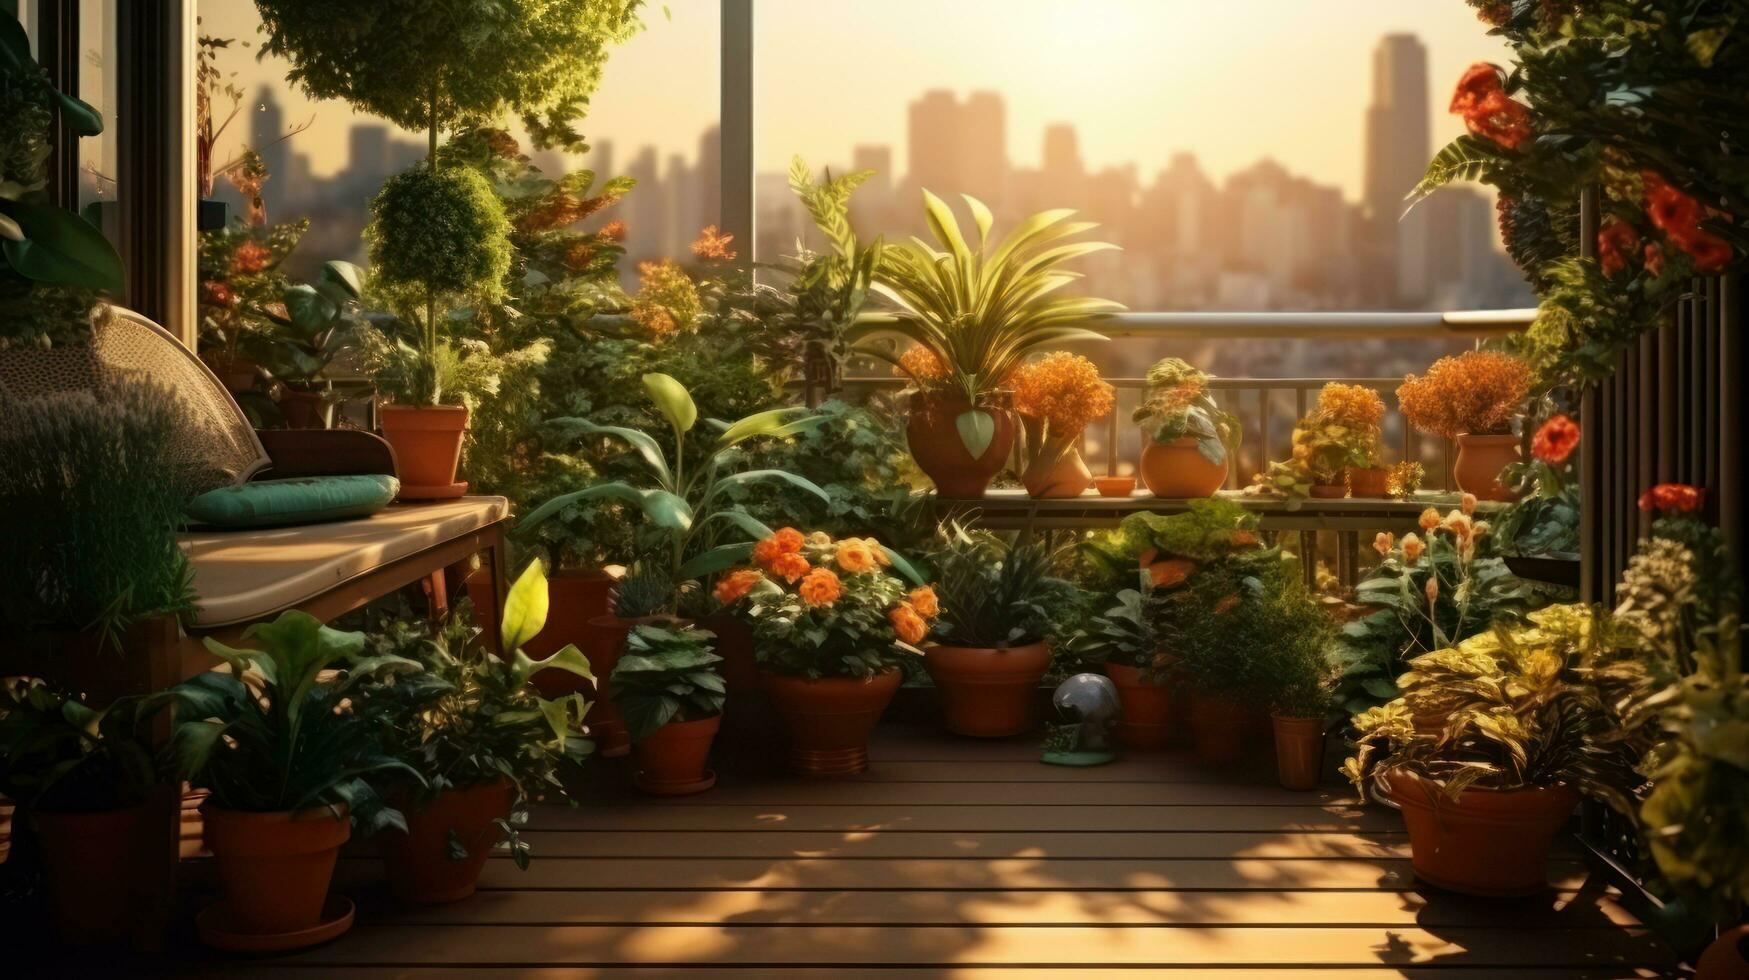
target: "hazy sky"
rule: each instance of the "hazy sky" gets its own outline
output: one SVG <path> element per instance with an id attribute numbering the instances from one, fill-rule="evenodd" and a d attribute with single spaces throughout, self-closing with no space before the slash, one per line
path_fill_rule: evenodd
<path id="1" fill-rule="evenodd" d="M 855 143 L 889 143 L 903 168 L 906 105 L 926 88 L 995 89 L 1007 98 L 1009 156 L 1018 165 L 1036 164 L 1045 125 L 1062 120 L 1076 124 L 1089 166 L 1136 161 L 1146 179 L 1176 151 L 1191 150 L 1218 179 L 1265 156 L 1358 198 L 1362 175 L 1363 113 L 1369 97 L 1371 50 L 1384 33 L 1416 33 L 1429 48 L 1430 100 L 1436 144 L 1461 132 L 1461 123 L 1443 111 L 1453 82 L 1473 60 L 1503 60 L 1503 50 L 1462 0 L 756 0 L 757 139 L 760 170 L 782 170 L 795 152 L 818 164 L 843 164 Z M 699 132 L 717 118 L 717 0 L 665 0 L 651 1 L 645 32 L 614 54 L 584 130 L 591 139 L 611 139 L 622 162 L 642 143 L 692 156 Z M 352 115 L 344 104 L 316 104 L 289 90 L 282 97 L 293 121 L 316 115 L 316 126 L 296 139 L 299 150 L 313 154 L 318 174 L 339 168 Z M 250 0 L 200 0 L 206 32 L 252 40 L 257 19 Z M 253 48 L 229 61 L 252 98 L 257 84 L 281 80 L 284 64 L 254 61 Z"/>

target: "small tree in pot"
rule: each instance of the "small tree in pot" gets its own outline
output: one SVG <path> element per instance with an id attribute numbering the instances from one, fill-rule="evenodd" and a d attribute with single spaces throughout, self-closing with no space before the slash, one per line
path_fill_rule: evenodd
<path id="1" fill-rule="evenodd" d="M 1515 492 L 1501 481 L 1501 472 L 1519 457 L 1518 437 L 1511 432 L 1515 420 L 1525 409 L 1532 379 L 1529 366 L 1509 353 L 1482 350 L 1438 359 L 1423 376 L 1409 375 L 1396 393 L 1404 417 L 1417 429 L 1457 441 L 1458 455 L 1453 465 L 1453 477 L 1459 488 L 1483 500 L 1511 501 Z"/>
<path id="2" fill-rule="evenodd" d="M 716 665 L 723 659 L 712 652 L 713 633 L 688 626 L 639 625 L 632 629 L 612 676 L 612 694 L 626 725 L 640 768 L 633 780 L 641 790 L 656 795 L 686 795 L 704 791 L 714 785 L 716 776 L 706 768 L 712 742 L 720 726 L 726 687 Z"/>

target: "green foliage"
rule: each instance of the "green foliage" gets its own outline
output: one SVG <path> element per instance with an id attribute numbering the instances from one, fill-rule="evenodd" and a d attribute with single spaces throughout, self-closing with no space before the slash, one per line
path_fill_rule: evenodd
<path id="1" fill-rule="evenodd" d="M 0 398 L 0 513 L 6 517 L 0 545 L 0 615 L 14 630 L 94 630 L 112 639 L 132 622 L 155 615 L 184 613 L 192 608 L 191 571 L 174 538 L 196 479 L 211 475 L 187 473 L 176 464 L 182 405 L 172 392 L 147 383 L 129 383 L 98 396 L 91 391 L 73 391 L 20 400 Z"/>
<path id="2" fill-rule="evenodd" d="M 1199 565 L 1181 585 L 1155 588 L 1148 611 L 1164 651 L 1176 659 L 1176 666 L 1199 693 L 1261 708 L 1272 707 L 1281 681 L 1280 668 L 1300 657 L 1316 657 L 1329 630 L 1322 613 L 1296 580 L 1296 567 L 1277 549 L 1248 547 Z"/>
<path id="3" fill-rule="evenodd" d="M 408 129 L 447 129 L 466 124 L 493 124 L 507 112 L 517 111 L 538 144 L 577 148 L 582 140 L 574 128 L 600 78 L 609 48 L 633 35 L 642 26 L 635 15 L 642 0 L 552 0 L 542 3 L 483 3 L 476 0 L 377 0 L 363 5 L 343 0 L 256 0 L 266 36 L 262 53 L 287 58 L 293 66 L 287 77 L 315 99 L 339 98 Z"/>
<path id="4" fill-rule="evenodd" d="M 1094 589 L 1112 590 L 1133 584 L 1141 557 L 1151 549 L 1162 556 L 1201 561 L 1220 559 L 1237 547 L 1246 547 L 1256 542 L 1257 516 L 1236 502 L 1222 498 L 1191 501 L 1186 511 L 1168 517 L 1144 512 L 1126 516 L 1116 529 L 1094 533 L 1082 544 L 1083 580 Z"/>
<path id="5" fill-rule="evenodd" d="M 365 321 L 358 307 L 362 288 L 362 272 L 351 263 L 332 259 L 324 264 L 315 282 L 287 285 L 280 294 L 281 313 L 271 308 L 260 311 L 273 328 L 250 348 L 276 379 L 294 384 L 309 385 L 320 378 L 334 359 L 352 348 L 358 328 Z"/>
<path id="6" fill-rule="evenodd" d="M 765 314 L 773 335 L 819 345 L 839 368 L 850 354 L 849 333 L 862 311 L 885 259 L 886 247 L 881 236 L 864 245 L 851 226 L 849 214 L 852 193 L 874 173 L 865 169 L 834 177 L 828 172 L 817 182 L 807 164 L 799 157 L 794 157 L 789 171 L 788 184 L 832 247 L 828 253 L 817 255 L 803 250 L 791 261 L 778 266 L 792 275 L 785 292 L 777 296 L 776 308 Z M 790 357 L 770 358 L 778 363 L 800 364 L 803 351 L 795 350 Z"/>
<path id="7" fill-rule="evenodd" d="M 216 350 L 221 359 L 241 354 L 257 360 L 271 360 L 280 355 L 272 349 L 278 326 L 273 317 L 280 312 L 275 309 L 293 283 L 280 269 L 310 228 L 308 219 L 256 227 L 237 216 L 224 227 L 201 233 L 198 256 L 201 291 L 199 299 L 201 353 L 211 360 Z"/>
<path id="8" fill-rule="evenodd" d="M 1164 639 L 1156 628 L 1149 607 L 1151 595 L 1145 580 L 1145 574 L 1138 570 L 1132 573 L 1132 578 L 1140 587 L 1119 590 L 1111 599 L 1111 603 L 1091 617 L 1083 628 L 1070 636 L 1068 644 L 1075 669 L 1096 671 L 1102 663 L 1112 662 L 1147 670 L 1158 670 L 1161 666 L 1161 655 Z"/>
<path id="9" fill-rule="evenodd" d="M 632 741 L 643 741 L 671 721 L 695 721 L 720 714 L 725 701 L 725 684 L 715 665 L 723 659 L 712 652 L 713 633 L 687 626 L 668 628 L 640 624 L 628 636 L 625 650 L 611 674 L 611 693 L 625 720 Z"/>
<path id="10" fill-rule="evenodd" d="M 1236 652 L 1253 658 L 1267 676 L 1267 704 L 1271 710 L 1290 717 L 1325 717 L 1334 709 L 1335 669 L 1327 653 L 1337 625 L 1298 578 L 1289 574 L 1280 588 L 1243 614 L 1230 640 Z"/>
<path id="11" fill-rule="evenodd" d="M 415 287 L 421 300 L 428 292 L 496 303 L 505 295 L 504 281 L 511 264 L 510 224 L 500 201 L 483 175 L 466 167 L 438 170 L 420 165 L 389 178 L 370 203 L 370 223 L 365 232 L 373 274 L 384 287 L 403 290 Z"/>
<path id="12" fill-rule="evenodd" d="M 1052 606 L 1071 600 L 1075 586 L 1051 574 L 1058 558 L 1044 541 L 1036 539 L 1013 545 L 986 531 L 969 531 L 956 523 L 941 529 L 941 545 L 928 559 L 934 570 L 933 581 L 941 612 L 933 632 L 940 643 L 961 647 L 1002 648 L 1036 643 L 1046 637 L 1053 621 Z"/>
<path id="13" fill-rule="evenodd" d="M 51 812 L 99 812 L 123 809 L 144 802 L 161 781 L 151 726 L 155 714 L 170 701 L 170 694 L 120 698 L 98 711 L 33 679 L 13 678 L 6 680 L 0 702 L 0 793 L 28 808 Z"/>
<path id="14" fill-rule="evenodd" d="M 1492 522 L 1495 550 L 1506 555 L 1545 556 L 1552 555 L 1577 557 L 1580 548 L 1579 533 L 1580 497 L 1578 483 L 1570 477 L 1571 466 L 1557 467 L 1544 460 L 1508 464 L 1500 478 L 1505 485 L 1519 487 L 1523 493 Z"/>
<path id="15" fill-rule="evenodd" d="M 906 493 L 904 467 L 908 457 L 901 431 L 889 420 L 871 409 L 832 399 L 809 411 L 823 421 L 785 440 L 764 442 L 750 453 L 754 466 L 787 470 L 809 480 L 826 492 L 827 500 L 782 482 L 747 488 L 739 499 L 751 514 L 767 525 L 807 527 L 826 531 L 835 537 L 873 535 L 898 547 L 904 543 L 877 533 L 877 525 L 892 512 L 893 495 Z"/>
<path id="16" fill-rule="evenodd" d="M 1631 663 L 1631 650 L 1603 612 L 1579 605 L 1556 605 L 1531 613 L 1523 626 L 1502 625 L 1456 644 L 1414 658 L 1402 680 L 1402 696 L 1353 718 L 1359 735 L 1356 753 L 1343 768 L 1360 791 L 1377 771 L 1403 770 L 1436 783 L 1454 800 L 1470 785 L 1500 790 L 1567 785 L 1628 815 L 1634 811 L 1630 796 L 1643 780 L 1634 770 L 1650 741 L 1643 725 L 1629 714 L 1638 682 L 1634 672 L 1618 669 Z"/>
<path id="17" fill-rule="evenodd" d="M 807 577 L 786 587 L 779 579 L 762 575 L 743 600 L 754 631 L 756 656 L 761 667 L 777 674 L 807 677 L 864 678 L 902 667 L 921 651 L 899 637 L 894 618 L 902 607 L 909 607 L 905 583 L 882 567 L 855 573 L 842 570 L 834 558 L 839 545 L 810 535 L 803 543 L 800 554 L 814 570 L 826 570 L 839 582 L 839 595 L 826 602 L 809 601 L 803 594 Z M 919 618 L 915 640 L 921 642 L 928 626 Z M 900 559 L 891 558 L 898 571 Z"/>
<path id="18" fill-rule="evenodd" d="M 1133 419 L 1155 443 L 1165 444 L 1187 436 L 1196 439 L 1199 452 L 1212 463 L 1221 464 L 1239 447 L 1242 430 L 1236 417 L 1218 407 L 1207 385 L 1212 377 L 1178 358 L 1169 357 L 1156 362 L 1147 373 L 1147 388 L 1141 403 L 1132 415 Z"/>
<path id="19" fill-rule="evenodd" d="M 672 576 L 672 568 L 664 561 L 635 560 L 614 586 L 611 598 L 612 613 L 622 619 L 637 620 L 674 613 L 677 602 L 677 585 Z"/>
<path id="20" fill-rule="evenodd" d="M 177 686 L 177 721 L 168 747 L 180 776 L 211 792 L 215 806 L 247 812 L 297 811 L 305 808 L 346 806 L 356 824 L 368 834 L 388 825 L 405 830 L 403 815 L 384 804 L 368 780 L 396 770 L 421 779 L 409 764 L 386 753 L 378 740 L 381 719 L 363 713 L 347 701 L 355 685 L 391 674 L 419 671 L 418 662 L 393 654 L 367 654 L 364 634 L 334 631 L 299 610 L 247 628 L 243 640 L 260 642 L 260 649 L 234 649 L 207 638 L 206 647 L 230 669 L 203 673 Z M 339 674 L 326 680 L 320 675 L 327 668 L 339 667 Z"/>

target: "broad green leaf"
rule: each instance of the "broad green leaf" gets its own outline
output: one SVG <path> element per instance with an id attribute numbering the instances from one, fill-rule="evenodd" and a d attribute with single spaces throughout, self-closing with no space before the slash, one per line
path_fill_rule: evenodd
<path id="1" fill-rule="evenodd" d="M 748 562 L 752 555 L 753 542 L 741 542 L 718 546 L 697 555 L 685 562 L 676 573 L 677 580 L 688 581 L 711 575 Z"/>
<path id="2" fill-rule="evenodd" d="M 996 425 L 993 415 L 980 409 L 971 409 L 959 415 L 954 422 L 963 446 L 973 459 L 980 459 L 988 449 L 994 440 Z"/>
<path id="3" fill-rule="evenodd" d="M 771 528 L 740 507 L 736 506 L 712 512 L 700 523 L 707 523 L 712 520 L 725 520 L 735 525 L 755 541 L 771 537 L 774 533 Z"/>
<path id="4" fill-rule="evenodd" d="M 713 497 L 722 489 L 749 484 L 774 481 L 785 482 L 799 489 L 809 492 L 824 502 L 830 503 L 830 497 L 823 489 L 804 477 L 780 469 L 762 469 L 745 471 L 721 477 L 712 488 L 709 496 Z"/>
<path id="5" fill-rule="evenodd" d="M 4 213 L 0 213 L 0 237 L 12 241 L 21 241 L 25 235 L 19 225 Z"/>
<path id="6" fill-rule="evenodd" d="M 323 264 L 319 277 L 323 281 L 334 283 L 339 286 L 354 299 L 362 299 L 363 287 L 363 274 L 355 264 L 342 260 L 331 260 Z"/>
<path id="7" fill-rule="evenodd" d="M 539 671 L 549 669 L 562 670 L 595 683 L 596 678 L 586 657 L 574 644 L 568 644 L 544 660 L 534 660 L 524 657 L 527 663 L 526 671 L 523 675 L 524 679 Z"/>
<path id="8" fill-rule="evenodd" d="M 85 286 L 119 294 L 124 287 L 121 261 L 114 248 L 97 228 L 69 212 L 50 205 L 22 201 L 6 202 L 5 213 L 19 226 L 23 239 L 0 238 L 0 249 L 13 270 L 28 279 L 48 283 Z"/>
<path id="9" fill-rule="evenodd" d="M 918 587 L 928 584 L 926 580 L 912 563 L 902 554 L 881 544 L 882 549 L 895 569 L 907 580 Z"/>
<path id="10" fill-rule="evenodd" d="M 974 218 L 979 234 L 979 243 L 981 250 L 987 242 L 994 219 L 992 212 L 982 201 L 968 194 L 962 194 Z"/>
<path id="11" fill-rule="evenodd" d="M 502 616 L 501 647 L 505 652 L 519 650 L 540 633 L 545 626 L 549 607 L 549 592 L 541 560 L 537 557 L 531 560 L 508 591 Z"/>
<path id="12" fill-rule="evenodd" d="M 744 417 L 730 425 L 718 436 L 718 448 L 727 448 L 747 439 L 762 435 L 774 434 L 782 429 L 786 421 L 807 410 L 801 408 L 790 407 L 769 410 Z"/>
<path id="13" fill-rule="evenodd" d="M 627 427 L 598 425 L 584 418 L 563 417 L 550 420 L 547 424 L 560 439 L 575 438 L 580 435 L 603 435 L 615 437 L 627 442 L 636 450 L 656 476 L 659 483 L 666 487 L 671 486 L 673 481 L 670 466 L 661 448 L 651 436 L 641 431 Z"/>
<path id="14" fill-rule="evenodd" d="M 299 284 L 288 288 L 281 296 L 292 324 L 309 334 L 327 326 L 339 312 L 338 307 L 315 288 L 307 284 Z"/>
<path id="15" fill-rule="evenodd" d="M 647 392 L 659 410 L 680 433 L 690 431 L 697 422 L 698 416 L 696 405 L 684 386 L 677 380 L 666 374 L 649 372 L 641 377 Z"/>

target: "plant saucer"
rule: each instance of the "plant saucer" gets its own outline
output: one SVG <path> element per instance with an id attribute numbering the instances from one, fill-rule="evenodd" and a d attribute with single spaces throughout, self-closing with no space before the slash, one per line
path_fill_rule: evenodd
<path id="1" fill-rule="evenodd" d="M 209 947 L 234 952 L 257 953 L 285 952 L 314 946 L 334 939 L 348 931 L 354 923 L 355 905 L 351 899 L 340 895 L 330 895 L 326 901 L 320 922 L 310 928 L 283 933 L 249 933 L 232 931 L 227 907 L 222 900 L 207 906 L 197 915 L 196 926 L 201 941 Z"/>
<path id="2" fill-rule="evenodd" d="M 1108 751 L 1046 751 L 1041 757 L 1041 761 L 1047 764 L 1080 767 L 1096 766 L 1115 761 L 1115 753 Z"/>
<path id="3" fill-rule="evenodd" d="M 713 787 L 717 780 L 717 774 L 712 770 L 707 769 L 703 777 L 697 780 L 670 782 L 646 779 L 642 769 L 635 773 L 633 779 L 635 786 L 644 793 L 657 796 L 685 796 L 703 792 Z"/>

